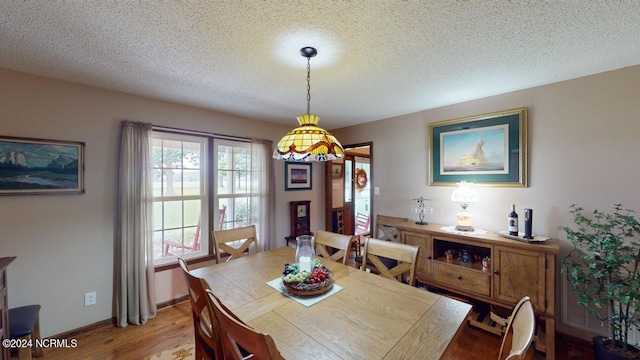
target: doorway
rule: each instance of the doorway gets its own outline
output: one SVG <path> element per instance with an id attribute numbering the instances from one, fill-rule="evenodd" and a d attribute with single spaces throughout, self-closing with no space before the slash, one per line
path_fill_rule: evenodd
<path id="1" fill-rule="evenodd" d="M 325 174 L 325 228 L 329 231 L 345 234 L 366 236 L 370 234 L 373 212 L 373 199 L 372 195 L 373 183 L 373 170 L 372 143 L 363 143 L 345 146 L 345 158 L 339 161 L 327 162 Z"/>

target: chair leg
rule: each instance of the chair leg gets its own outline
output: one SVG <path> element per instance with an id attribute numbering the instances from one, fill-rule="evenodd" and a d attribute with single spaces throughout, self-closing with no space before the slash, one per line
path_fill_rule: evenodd
<path id="1" fill-rule="evenodd" d="M 203 348 L 204 344 L 203 345 L 201 339 L 196 337 L 195 346 L 195 358 L 196 360 L 200 360 L 205 359 L 205 353 Z"/>
<path id="2" fill-rule="evenodd" d="M 37 357 L 43 357 L 43 350 L 40 343 L 41 337 L 40 333 L 39 320 L 39 315 L 35 323 L 31 338 L 33 339 L 37 339 L 38 341 L 34 340 L 33 345 L 34 356 Z"/>
<path id="3" fill-rule="evenodd" d="M 356 235 L 352 243 L 352 248 L 354 248 L 356 258 L 357 257 L 361 256 L 361 243 L 360 236 L 358 235 Z"/>
<path id="4" fill-rule="evenodd" d="M 32 358 L 32 352 L 31 354 L 32 348 L 30 347 L 20 347 L 18 350 L 18 359 L 21 360 L 31 360 Z M 22 341 L 23 340 L 29 340 L 33 338 L 29 335 L 26 336 L 19 339 Z"/>

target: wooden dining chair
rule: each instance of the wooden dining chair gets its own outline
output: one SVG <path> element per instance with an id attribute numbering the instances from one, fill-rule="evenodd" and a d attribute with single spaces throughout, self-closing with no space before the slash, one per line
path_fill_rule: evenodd
<path id="1" fill-rule="evenodd" d="M 342 262 L 345 266 L 349 257 L 349 253 L 354 237 L 349 235 L 339 234 L 322 230 L 317 230 L 314 237 L 316 255 L 338 262 Z"/>
<path id="2" fill-rule="evenodd" d="M 367 238 L 365 242 L 363 256 L 363 263 L 366 262 L 366 266 L 362 266 L 362 270 L 365 271 L 367 267 L 372 266 L 372 271 L 376 272 L 382 276 L 390 279 L 394 279 L 402 282 L 402 275 L 409 272 L 408 285 L 415 286 L 415 271 L 419 247 L 412 245 L 371 238 Z M 395 265 L 389 266 L 387 260 L 383 261 L 383 258 L 395 260 Z"/>
<path id="3" fill-rule="evenodd" d="M 257 251 L 258 247 L 255 224 L 250 226 L 225 230 L 213 231 L 216 259 L 218 263 L 221 261 L 223 251 L 229 255 L 226 261 L 242 257 L 248 254 L 250 246 L 253 245 L 255 251 Z"/>
<path id="4" fill-rule="evenodd" d="M 395 227 L 398 224 L 404 223 L 408 221 L 408 218 L 388 216 L 378 214 L 376 217 L 375 226 L 377 230 L 376 238 L 379 239 L 392 241 L 399 242 L 398 233 Z"/>
<path id="5" fill-rule="evenodd" d="M 516 305 L 510 317 L 504 334 L 498 357 L 499 360 L 502 360 L 503 349 L 505 351 L 505 344 L 509 342 L 508 339 L 511 339 L 511 348 L 505 359 L 534 359 L 534 351 L 528 351 L 534 338 L 535 326 L 535 315 L 529 296 L 524 296 Z"/>
<path id="6" fill-rule="evenodd" d="M 207 306 L 207 295 L 205 290 L 209 286 L 200 278 L 192 275 L 189 270 L 188 266 L 184 259 L 178 257 L 178 261 L 183 272 L 187 283 L 188 293 L 191 304 L 195 338 L 195 350 L 196 360 L 207 359 L 223 359 L 222 346 L 214 315 Z"/>
<path id="7" fill-rule="evenodd" d="M 213 313 L 219 326 L 220 334 L 224 355 L 224 359 L 240 360 L 249 358 L 261 360 L 277 360 L 284 359 L 277 348 L 273 339 L 270 335 L 259 332 L 245 324 L 227 308 L 223 305 L 210 289 L 207 289 L 207 305 Z"/>

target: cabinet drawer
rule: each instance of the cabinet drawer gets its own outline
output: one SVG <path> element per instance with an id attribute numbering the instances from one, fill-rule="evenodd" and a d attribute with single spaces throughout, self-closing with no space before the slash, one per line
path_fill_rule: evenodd
<path id="1" fill-rule="evenodd" d="M 490 296 L 490 291 L 491 275 L 481 273 L 459 266 L 454 266 L 442 263 L 435 262 L 434 267 L 434 280 L 440 282 L 448 284 L 454 287 L 486 296 Z"/>

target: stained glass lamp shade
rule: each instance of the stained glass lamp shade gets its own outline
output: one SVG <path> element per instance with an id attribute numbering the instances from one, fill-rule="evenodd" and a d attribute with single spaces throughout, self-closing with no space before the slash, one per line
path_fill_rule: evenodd
<path id="1" fill-rule="evenodd" d="M 298 116 L 297 118 L 300 126 L 288 132 L 278 143 L 273 153 L 273 158 L 281 160 L 302 162 L 309 161 L 328 161 L 340 159 L 344 157 L 344 149 L 338 140 L 327 131 L 318 126 L 319 116 L 310 114 L 310 58 L 317 54 L 316 48 L 306 47 L 301 49 L 300 54 L 307 58 L 307 114 Z"/>
<path id="2" fill-rule="evenodd" d="M 337 139 L 327 131 L 317 126 L 320 117 L 316 115 L 305 114 L 297 117 L 300 126 L 287 133 L 280 141 L 274 151 L 273 157 L 277 159 L 292 161 L 327 161 L 341 159 L 344 155 L 343 147 Z"/>

